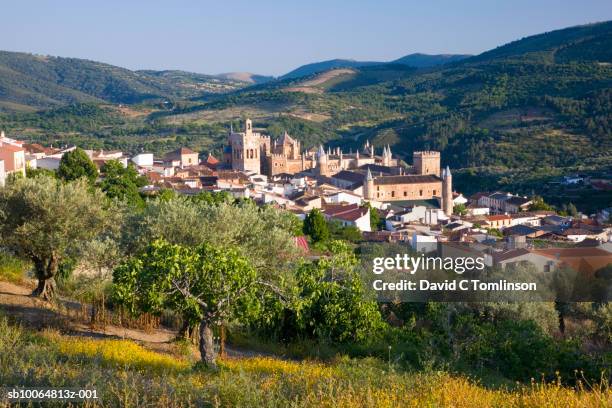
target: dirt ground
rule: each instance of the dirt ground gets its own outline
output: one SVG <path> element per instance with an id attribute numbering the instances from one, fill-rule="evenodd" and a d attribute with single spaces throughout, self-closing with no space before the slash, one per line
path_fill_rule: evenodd
<path id="1" fill-rule="evenodd" d="M 93 326 L 83 320 L 83 308 L 90 307 L 77 302 L 61 298 L 52 303 L 46 302 L 31 296 L 33 285 L 18 285 L 0 280 L 0 312 L 19 324 L 37 330 L 48 328 L 60 330 L 64 335 L 97 338 L 107 338 L 126 339 L 135 341 L 147 348 L 156 351 L 175 355 L 176 348 L 173 343 L 178 332 L 162 328 L 155 329 L 148 331 L 128 328 L 112 325 L 106 325 L 102 327 Z M 225 352 L 226 357 L 235 358 L 251 357 L 270 354 L 247 350 L 237 349 L 226 345 Z M 198 358 L 197 348 L 193 347 L 194 358 Z"/>

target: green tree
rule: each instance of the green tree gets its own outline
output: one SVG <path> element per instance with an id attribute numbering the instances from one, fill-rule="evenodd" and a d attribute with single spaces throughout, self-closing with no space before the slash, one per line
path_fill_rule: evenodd
<path id="1" fill-rule="evenodd" d="M 330 234 L 328 226 L 326 221 L 320 210 L 314 208 L 306 217 L 304 223 L 304 234 L 309 235 L 314 242 L 324 242 L 328 240 Z"/>
<path id="2" fill-rule="evenodd" d="M 112 160 L 105 163 L 101 170 L 104 176 L 99 186 L 109 197 L 116 198 L 134 206 L 141 207 L 145 204 L 139 192 L 139 188 L 146 184 L 146 180 L 138 174 L 135 167 L 130 163 L 126 168 L 118 160 Z"/>
<path id="3" fill-rule="evenodd" d="M 193 201 L 204 204 L 211 205 L 218 205 L 224 203 L 232 203 L 235 201 L 229 192 L 225 191 L 217 192 L 213 192 L 203 191 L 191 197 Z"/>
<path id="4" fill-rule="evenodd" d="M 576 207 L 573 203 L 570 202 L 567 206 L 566 209 L 568 215 L 572 217 L 574 217 L 578 216 L 578 211 Z"/>
<path id="5" fill-rule="evenodd" d="M 181 314 L 192 323 L 199 322 L 200 348 L 201 360 L 210 367 L 216 366 L 216 353 L 213 342 L 213 326 L 225 320 L 239 315 L 241 307 L 246 307 L 248 298 L 254 294 L 257 281 L 257 273 L 246 258 L 239 255 L 237 250 L 203 244 L 194 248 L 171 244 L 159 239 L 150 245 L 144 253 L 125 262 L 115 269 L 113 276 L 116 298 L 136 313 L 141 311 L 159 314 L 168 308 Z"/>
<path id="6" fill-rule="evenodd" d="M 312 263 L 303 264 L 296 272 L 299 291 L 294 307 L 298 326 L 303 333 L 307 336 L 335 342 L 362 342 L 376 334 L 383 324 L 381 316 L 375 301 L 367 299 L 363 283 L 355 267 L 358 263 L 357 259 L 347 244 L 341 241 L 331 241 L 329 247 L 333 254 L 332 257 L 321 259 Z"/>
<path id="7" fill-rule="evenodd" d="M 112 224 L 112 219 L 114 212 L 104 209 L 105 197 L 99 190 L 92 191 L 83 179 L 69 184 L 47 176 L 40 176 L 33 179 L 20 179 L 0 190 L 0 240 L 3 246 L 8 247 L 21 257 L 33 262 L 35 275 L 38 280 L 38 285 L 33 294 L 47 300 L 53 299 L 55 290 L 55 277 L 64 261 L 77 256 L 85 243 L 94 238 Z"/>
<path id="8" fill-rule="evenodd" d="M 464 216 L 467 214 L 467 209 L 465 205 L 465 204 L 460 203 L 462 204 L 458 204 L 453 207 L 453 212 L 455 215 Z"/>
<path id="9" fill-rule="evenodd" d="M 534 196 L 531 200 L 532 202 L 529 207 L 530 212 L 531 211 L 554 211 L 554 208 L 550 205 L 546 203 L 542 197 L 538 196 Z"/>
<path id="10" fill-rule="evenodd" d="M 31 178 L 37 177 L 41 175 L 53 177 L 57 176 L 56 175 L 55 171 L 47 169 L 42 168 L 38 168 L 34 169 L 28 166 L 26 169 L 26 177 Z"/>
<path id="11" fill-rule="evenodd" d="M 84 177 L 92 184 L 96 181 L 98 174 L 96 166 L 83 150 L 77 147 L 75 150 L 65 153 L 60 161 L 59 167 L 57 171 L 57 176 L 67 181 L 73 181 L 78 179 Z"/>
<path id="12" fill-rule="evenodd" d="M 352 242 L 358 242 L 362 240 L 362 233 L 355 225 L 345 226 L 339 221 L 335 220 L 331 220 L 327 223 L 331 239 L 342 240 Z"/>

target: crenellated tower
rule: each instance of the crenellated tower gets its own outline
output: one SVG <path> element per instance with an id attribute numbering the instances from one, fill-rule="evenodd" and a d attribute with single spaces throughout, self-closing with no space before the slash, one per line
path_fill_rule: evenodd
<path id="1" fill-rule="evenodd" d="M 440 152 L 436 151 L 418 151 L 413 153 L 413 161 L 414 169 L 416 174 L 425 175 L 434 175 L 440 177 Z"/>

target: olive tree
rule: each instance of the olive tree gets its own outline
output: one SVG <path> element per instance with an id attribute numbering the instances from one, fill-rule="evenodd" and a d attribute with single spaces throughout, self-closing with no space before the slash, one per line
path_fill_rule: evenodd
<path id="1" fill-rule="evenodd" d="M 42 176 L 31 179 L 19 179 L 0 190 L 0 244 L 13 251 L 19 256 L 32 262 L 38 285 L 32 294 L 50 301 L 54 296 L 56 286 L 54 278 L 63 262 L 78 255 L 82 246 L 103 231 L 108 223 L 112 213 L 104 208 L 105 198 L 103 193 L 91 189 L 84 178 L 71 183 L 65 183 L 60 180 L 46 176 Z"/>
<path id="2" fill-rule="evenodd" d="M 216 352 L 214 348 L 212 327 L 238 314 L 241 307 L 245 307 L 248 298 L 253 295 L 257 277 L 256 272 L 247 259 L 231 248 L 221 248 L 207 244 L 191 247 L 168 243 L 163 240 L 156 240 L 141 254 L 128 260 L 115 269 L 113 276 L 116 298 L 135 313 L 141 312 L 159 313 L 168 308 L 182 314 L 185 318 L 199 321 L 200 347 L 201 360 L 207 365 L 212 367 L 216 366 Z"/>
<path id="3" fill-rule="evenodd" d="M 192 248 L 202 244 L 209 244 L 219 248 L 231 249 L 248 258 L 250 263 L 262 278 L 277 286 L 288 284 L 292 277 L 289 266 L 300 255 L 293 238 L 296 227 L 296 217 L 292 214 L 269 207 L 260 208 L 248 201 L 237 203 L 225 199 L 211 200 L 179 196 L 164 200 L 150 200 L 143 212 L 134 215 L 129 223 L 131 227 L 125 229 L 124 244 L 127 252 L 136 255 L 143 252 L 153 240 L 162 239 L 170 243 Z M 183 312 L 183 325 L 178 337 L 191 338 L 196 325 L 198 318 Z"/>
<path id="4" fill-rule="evenodd" d="M 137 253 L 151 241 L 157 239 L 163 239 L 171 243 L 189 246 L 196 246 L 203 243 L 207 243 L 222 247 L 234 247 L 249 258 L 253 266 L 261 272 L 278 270 L 299 255 L 293 239 L 296 222 L 296 218 L 293 214 L 268 207 L 261 208 L 250 202 L 234 203 L 224 200 L 213 202 L 181 196 L 166 200 L 153 200 L 147 203 L 146 209 L 131 221 L 131 228 L 126 231 L 125 244 L 131 247 L 131 252 Z"/>

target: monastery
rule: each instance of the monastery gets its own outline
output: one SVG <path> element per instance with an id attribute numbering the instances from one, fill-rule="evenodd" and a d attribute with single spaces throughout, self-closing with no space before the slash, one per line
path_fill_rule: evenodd
<path id="1" fill-rule="evenodd" d="M 228 142 L 224 150 L 223 167 L 237 171 L 264 174 L 270 177 L 286 174 L 302 173 L 315 178 L 320 182 L 333 184 L 344 188 L 351 186 L 358 188 L 365 199 L 383 201 L 439 200 L 441 207 L 447 215 L 452 214 L 453 207 L 452 196 L 452 177 L 449 167 L 441 171 L 440 160 L 440 153 L 436 151 L 422 151 L 413 153 L 413 166 L 409 167 L 401 166 L 398 159 L 393 158 L 390 146 L 383 147 L 382 155 L 376 155 L 375 147 L 367 141 L 361 151 L 346 153 L 339 148 L 325 150 L 322 145 L 310 151 L 301 150 L 301 144 L 286 132 L 273 142 L 269 136 L 253 131 L 251 119 L 246 119 L 243 132 L 235 132 L 231 129 L 228 138 Z"/>

